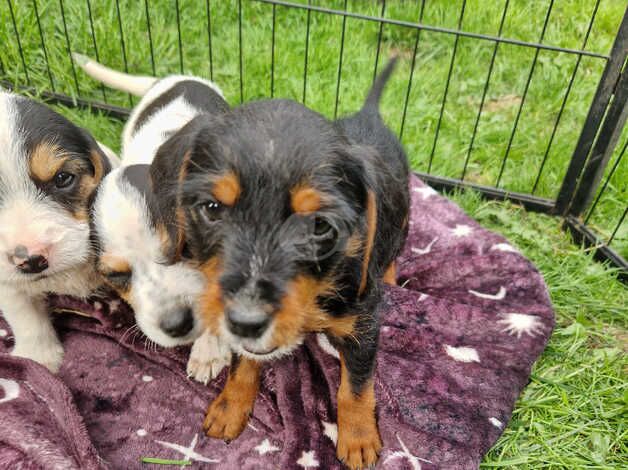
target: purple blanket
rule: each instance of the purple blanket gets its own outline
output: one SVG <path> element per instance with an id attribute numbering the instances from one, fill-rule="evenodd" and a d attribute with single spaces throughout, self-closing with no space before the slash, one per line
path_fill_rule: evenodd
<path id="1" fill-rule="evenodd" d="M 83 303 L 63 298 L 51 300 L 56 308 L 83 311 L 94 318 L 59 314 L 56 324 L 67 353 L 59 376 L 53 376 L 38 364 L 6 355 L 12 346 L 11 334 L 5 322 L 0 318 L 0 468 L 160 468 L 140 463 L 143 456 L 192 461 L 194 468 L 249 469 L 270 468 L 293 469 L 342 469 L 335 456 L 336 424 L 336 392 L 339 380 L 338 354 L 323 337 L 313 335 L 296 353 L 265 368 L 261 388 L 249 426 L 240 437 L 229 444 L 205 437 L 200 429 L 206 407 L 223 387 L 225 371 L 207 387 L 186 378 L 185 367 L 188 349 L 150 350 L 141 335 L 128 333 L 131 320 L 128 310 L 119 301 Z M 527 382 L 532 364 L 542 351 L 554 326 L 553 312 L 543 279 L 534 266 L 503 238 L 480 227 L 456 206 L 413 178 L 410 236 L 398 266 L 399 286 L 387 288 L 381 311 L 382 324 L 375 385 L 380 433 L 385 444 L 377 468 L 394 469 L 474 469 L 508 423 L 514 403 Z"/>

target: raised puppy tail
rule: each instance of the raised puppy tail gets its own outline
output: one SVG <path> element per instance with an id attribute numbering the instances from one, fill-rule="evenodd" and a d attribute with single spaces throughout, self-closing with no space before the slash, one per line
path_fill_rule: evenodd
<path id="1" fill-rule="evenodd" d="M 130 93 L 139 97 L 143 96 L 153 85 L 158 79 L 154 77 L 134 75 L 123 73 L 107 67 L 99 63 L 85 55 L 73 52 L 72 56 L 74 60 L 89 76 L 111 88 Z"/>
<path id="2" fill-rule="evenodd" d="M 376 78 L 360 112 L 373 113 L 379 113 L 379 104 L 382 93 L 395 67 L 398 60 L 398 56 L 394 54 L 390 59 L 383 70 Z"/>

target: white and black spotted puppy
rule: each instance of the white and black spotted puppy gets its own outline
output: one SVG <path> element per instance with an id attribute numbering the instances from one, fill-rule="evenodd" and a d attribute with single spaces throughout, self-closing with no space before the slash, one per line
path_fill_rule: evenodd
<path id="1" fill-rule="evenodd" d="M 75 54 L 75 60 L 89 75 L 113 88 L 132 93 L 143 98 L 133 111 L 123 131 L 122 148 L 122 166 L 108 175 L 99 190 L 94 206 L 94 225 L 100 248 L 98 269 L 105 279 L 134 309 L 137 324 L 147 337 L 162 346 L 167 347 L 194 342 L 188 365 L 188 374 L 197 380 L 206 383 L 220 372 L 229 359 L 229 350 L 214 336 L 206 332 L 196 312 L 196 301 L 204 286 L 204 280 L 197 270 L 191 268 L 185 260 L 175 210 L 175 202 L 164 186 L 170 183 L 162 178 L 153 179 L 149 171 L 153 158 L 168 139 L 199 114 L 217 114 L 229 109 L 219 88 L 209 81 L 187 76 L 171 76 L 163 79 L 133 76 L 112 70 L 84 56 Z"/>
<path id="2" fill-rule="evenodd" d="M 0 91 L 0 309 L 13 331 L 15 345 L 12 354 L 37 361 L 55 373 L 59 369 L 63 356 L 63 348 L 53 329 L 46 305 L 46 294 L 55 293 L 86 297 L 101 283 L 93 267 L 94 253 L 90 231 L 89 214 L 96 190 L 102 179 L 115 164 L 99 146 L 90 134 L 42 104 L 7 92 Z"/>

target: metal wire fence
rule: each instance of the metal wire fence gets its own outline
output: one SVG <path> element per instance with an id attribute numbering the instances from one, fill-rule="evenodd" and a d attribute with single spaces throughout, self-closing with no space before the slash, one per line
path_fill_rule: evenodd
<path id="1" fill-rule="evenodd" d="M 0 78 L 2 85 L 73 106 L 83 106 L 124 119 L 135 100 L 91 81 L 75 68 L 70 55 L 74 51 L 88 54 L 108 65 L 128 72 L 163 76 L 170 73 L 196 74 L 216 80 L 232 103 L 269 96 L 294 98 L 333 118 L 356 109 L 381 64 L 394 52 L 402 59 L 383 103 L 383 115 L 404 143 L 417 173 L 438 189 L 474 188 L 490 198 L 509 199 L 534 210 L 560 215 L 577 240 L 595 248 L 598 257 L 609 260 L 626 272 L 628 253 L 628 169 L 626 120 L 628 95 L 628 74 L 625 70 L 628 47 L 628 20 L 625 4 L 611 0 L 542 0 L 538 1 L 354 0 L 289 1 L 269 0 L 153 0 L 133 1 L 111 0 L 0 0 Z"/>

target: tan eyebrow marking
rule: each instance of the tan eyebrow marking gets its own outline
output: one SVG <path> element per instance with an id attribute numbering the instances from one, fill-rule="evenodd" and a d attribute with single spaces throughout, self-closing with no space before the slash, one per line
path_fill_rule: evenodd
<path id="1" fill-rule="evenodd" d="M 61 155 L 60 148 L 55 144 L 47 142 L 39 143 L 32 152 L 29 162 L 30 172 L 31 176 L 41 182 L 46 182 L 51 180 L 63 165 L 67 158 L 62 158 Z"/>
<path id="2" fill-rule="evenodd" d="M 322 206 L 322 195 L 314 188 L 308 185 L 298 185 L 291 190 L 291 206 L 293 211 L 298 214 L 306 214 L 318 211 Z"/>
<path id="3" fill-rule="evenodd" d="M 100 256 L 99 265 L 99 270 L 102 272 L 131 272 L 132 270 L 130 265 L 128 261 L 122 258 L 112 255 L 108 253 L 105 253 Z"/>
<path id="4" fill-rule="evenodd" d="M 237 177 L 233 172 L 229 171 L 214 181 L 214 183 L 211 191 L 216 200 L 229 207 L 233 206 L 241 193 L 241 189 L 239 181 Z"/>

